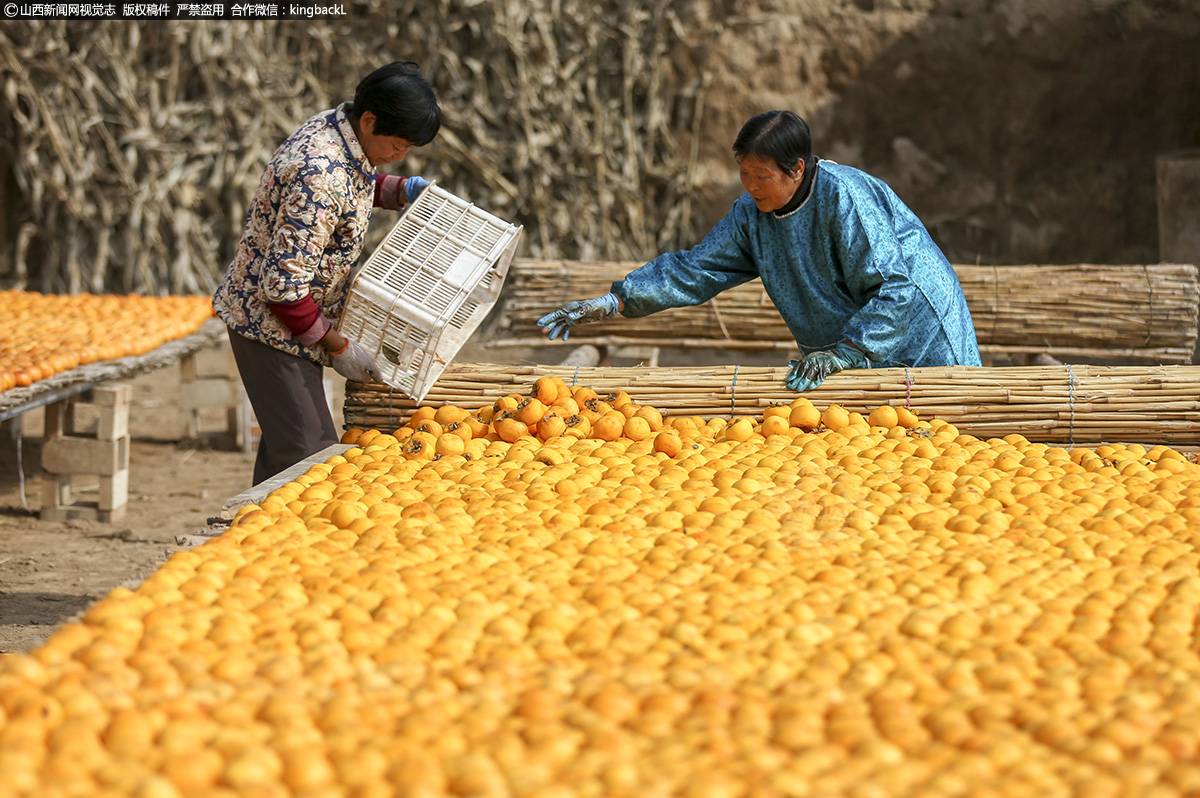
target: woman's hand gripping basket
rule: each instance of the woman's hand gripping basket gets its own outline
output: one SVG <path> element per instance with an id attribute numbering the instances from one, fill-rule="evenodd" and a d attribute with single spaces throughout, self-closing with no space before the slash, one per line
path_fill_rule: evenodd
<path id="1" fill-rule="evenodd" d="M 373 353 L 384 382 L 420 402 L 458 351 L 495 305 L 517 246 L 522 227 L 510 224 L 430 183 L 406 211 L 359 271 L 351 286 L 338 329 Z"/>

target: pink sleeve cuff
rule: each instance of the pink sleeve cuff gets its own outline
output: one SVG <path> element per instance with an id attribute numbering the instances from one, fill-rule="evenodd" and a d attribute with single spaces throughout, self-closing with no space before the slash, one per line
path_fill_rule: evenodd
<path id="1" fill-rule="evenodd" d="M 403 210 L 408 201 L 404 188 L 405 177 L 393 175 L 379 174 L 375 182 L 375 189 L 374 206 L 390 210 Z"/>
<path id="2" fill-rule="evenodd" d="M 309 329 L 297 335 L 294 335 L 295 340 L 304 346 L 311 347 L 321 340 L 328 331 L 332 328 L 332 324 L 323 316 L 320 316 Z"/>
<path id="3" fill-rule="evenodd" d="M 268 303 L 268 306 L 290 331 L 296 341 L 305 346 L 310 346 L 316 343 L 332 326 L 323 314 L 311 295 L 307 295 L 297 301 L 288 303 Z"/>

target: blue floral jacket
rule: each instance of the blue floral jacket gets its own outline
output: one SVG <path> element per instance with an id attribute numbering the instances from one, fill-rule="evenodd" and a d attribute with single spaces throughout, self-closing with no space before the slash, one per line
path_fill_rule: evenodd
<path id="1" fill-rule="evenodd" d="M 873 366 L 981 365 L 972 318 L 955 272 L 917 217 L 885 183 L 860 170 L 819 159 L 812 192 L 798 209 L 783 216 L 758 211 L 748 193 L 737 199 L 728 214 L 692 249 L 663 254 L 613 284 L 612 291 L 623 299 L 625 317 L 642 317 L 668 308 L 701 304 L 732 287 L 758 277 L 804 353 L 848 340 L 865 351 Z"/>

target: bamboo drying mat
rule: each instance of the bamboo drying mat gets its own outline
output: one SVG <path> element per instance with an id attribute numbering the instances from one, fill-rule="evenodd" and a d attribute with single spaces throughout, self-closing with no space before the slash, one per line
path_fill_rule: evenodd
<path id="1" fill-rule="evenodd" d="M 93 386 L 128 379 L 178 363 L 185 357 L 206 348 L 224 344 L 228 334 L 226 325 L 216 317 L 204 321 L 197 331 L 175 340 L 166 342 L 148 353 L 111 360 L 88 363 L 35 382 L 26 387 L 16 387 L 0 393 L 0 419 L 12 418 L 26 411 L 74 394 Z"/>
<path id="2" fill-rule="evenodd" d="M 986 354 L 1046 354 L 1066 358 L 1110 358 L 1157 364 L 1189 364 L 1196 348 L 1200 295 L 1196 266 L 1188 264 L 1104 265 L 1068 265 L 954 266 L 973 317 L 980 350 Z M 666 310 L 652 320 L 619 318 L 573 328 L 570 342 L 603 345 L 652 345 L 661 347 L 796 351 L 796 342 L 758 280 L 727 291 L 702 306 Z M 569 301 L 599 295 L 641 263 L 516 259 L 512 265 L 502 301 L 502 315 L 491 347 L 552 345 L 534 324 L 539 317 Z"/>
<path id="3" fill-rule="evenodd" d="M 820 409 L 834 402 L 864 413 L 883 403 L 917 408 L 924 418 L 943 418 L 964 432 L 987 439 L 1017 432 L 1032 440 L 1078 444 L 1109 441 L 1200 444 L 1200 366 L 1108 367 L 1078 365 L 1004 368 L 960 367 L 895 368 L 841 372 L 806 394 Z M 786 368 L 727 366 L 700 368 L 509 366 L 482 364 L 451 364 L 425 398 L 425 405 L 453 404 L 473 410 L 509 393 L 528 394 L 538 376 L 559 376 L 569 384 L 585 385 L 601 393 L 623 388 L 637 403 L 651 405 L 670 415 L 697 415 L 703 417 L 758 416 L 766 406 L 791 402 L 798 394 L 784 387 Z M 402 425 L 417 404 L 385 385 L 348 383 L 343 410 L 344 426 L 392 430 Z"/>

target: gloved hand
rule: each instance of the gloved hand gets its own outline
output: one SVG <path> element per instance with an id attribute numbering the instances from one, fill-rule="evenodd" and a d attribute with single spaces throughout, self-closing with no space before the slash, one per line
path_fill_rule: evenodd
<path id="1" fill-rule="evenodd" d="M 829 375 L 845 369 L 867 366 L 867 358 L 862 351 L 850 344 L 842 342 L 827 350 L 812 352 L 800 360 L 789 360 L 790 371 L 786 381 L 787 387 L 797 391 L 807 391 L 819 386 Z"/>
<path id="2" fill-rule="evenodd" d="M 619 311 L 619 301 L 615 294 L 610 292 L 602 296 L 591 299 L 571 302 L 539 319 L 536 324 L 544 332 L 549 333 L 549 339 L 553 340 L 561 335 L 563 341 L 568 340 L 570 328 L 578 324 L 595 322 L 615 316 Z"/>
<path id="3" fill-rule="evenodd" d="M 360 343 L 347 337 L 347 345 L 339 352 L 331 352 L 333 367 L 337 373 L 349 380 L 365 383 L 372 381 L 378 382 L 382 381 L 381 373 L 372 356 Z"/>
<path id="4" fill-rule="evenodd" d="M 409 176 L 405 179 L 404 188 L 407 198 L 410 203 L 416 200 L 417 196 L 431 183 L 420 176 Z"/>

